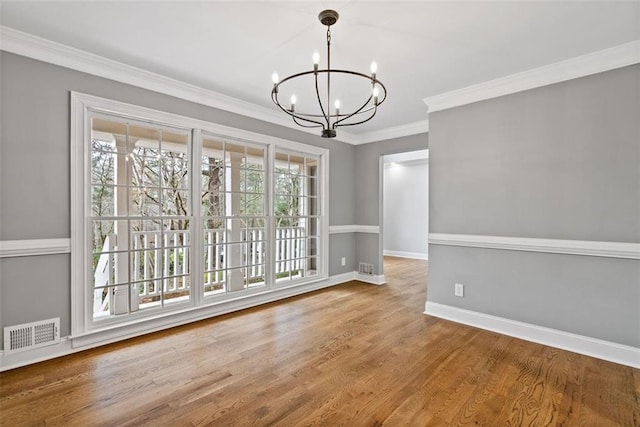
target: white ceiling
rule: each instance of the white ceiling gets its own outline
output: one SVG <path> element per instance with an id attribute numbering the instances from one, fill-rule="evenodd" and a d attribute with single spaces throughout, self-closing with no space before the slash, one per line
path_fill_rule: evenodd
<path id="1" fill-rule="evenodd" d="M 272 71 L 277 70 L 281 77 L 312 68 L 311 55 L 315 49 L 325 56 L 325 28 L 317 21 L 317 14 L 330 7 L 340 12 L 340 19 L 332 29 L 332 67 L 367 72 L 372 59 L 378 62 L 378 78 L 388 87 L 389 97 L 371 122 L 348 129 L 353 134 L 372 132 L 425 120 L 427 108 L 421 99 L 640 39 L 640 2 L 555 1 L 447 2 L 417 1 L 299 1 L 295 2 L 253 1 L 75 2 L 15 2 L 2 0 L 0 23 L 8 27 L 277 111 L 270 99 Z M 351 87 L 344 90 L 342 102 L 346 110 Z M 305 102 L 298 94 L 299 105 Z"/>

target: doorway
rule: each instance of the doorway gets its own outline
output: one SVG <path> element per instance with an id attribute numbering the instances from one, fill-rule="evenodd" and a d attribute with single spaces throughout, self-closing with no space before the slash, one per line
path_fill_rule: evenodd
<path id="1" fill-rule="evenodd" d="M 380 214 L 382 219 L 380 236 L 381 238 L 382 258 L 391 256 L 404 258 L 424 260 L 428 260 L 428 248 L 429 166 L 429 149 L 381 156 L 381 178 Z"/>

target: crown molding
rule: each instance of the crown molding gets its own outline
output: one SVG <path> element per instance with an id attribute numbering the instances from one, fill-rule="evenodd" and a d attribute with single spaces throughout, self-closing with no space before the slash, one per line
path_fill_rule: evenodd
<path id="1" fill-rule="evenodd" d="M 312 134 L 317 135 L 317 130 L 301 128 L 277 111 L 222 94 L 155 73 L 135 67 L 78 49 L 4 26 L 0 24 L 0 50 L 23 56 L 138 87 L 211 107 Z M 353 145 L 359 138 L 342 130 L 336 139 Z"/>
<path id="2" fill-rule="evenodd" d="M 0 26 L 0 50 L 16 54 L 78 71 L 109 79 L 171 96 L 281 126 L 307 133 L 317 135 L 317 130 L 299 127 L 278 111 L 244 101 L 206 89 L 106 58 L 78 49 L 4 26 Z M 428 121 L 417 122 L 359 135 L 346 132 L 341 129 L 335 140 L 354 145 L 362 144 L 420 133 L 428 132 Z"/>
<path id="3" fill-rule="evenodd" d="M 428 119 L 418 121 L 402 125 L 387 128 L 377 131 L 370 132 L 359 135 L 355 135 L 351 143 L 354 145 L 359 145 L 412 135 L 426 133 L 429 131 L 429 124 Z"/>
<path id="4" fill-rule="evenodd" d="M 578 78 L 640 63 L 640 39 L 628 43 L 576 57 L 534 69 L 437 95 L 424 98 L 423 102 L 427 105 L 430 113 L 515 93 L 548 85 Z"/>

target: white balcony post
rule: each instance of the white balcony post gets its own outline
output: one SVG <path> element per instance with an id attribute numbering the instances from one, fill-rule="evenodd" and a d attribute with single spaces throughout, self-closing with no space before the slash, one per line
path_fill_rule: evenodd
<path id="1" fill-rule="evenodd" d="M 231 193 L 227 192 L 226 215 L 231 216 L 239 214 L 241 210 L 241 177 L 240 168 L 244 157 L 243 153 L 230 152 L 230 173 L 225 174 L 226 183 L 226 187 L 231 189 Z M 242 230 L 242 220 L 233 218 L 227 221 L 227 225 L 230 242 L 235 242 L 230 245 L 226 245 L 225 256 L 227 259 L 227 269 L 231 266 L 236 267 L 242 266 L 242 256 L 241 245 L 236 242 L 241 242 Z M 227 277 L 229 291 L 235 291 L 244 289 L 244 275 L 242 269 L 234 269 L 228 271 L 229 275 Z"/>
<path id="2" fill-rule="evenodd" d="M 117 153 L 115 161 L 115 213 L 119 216 L 126 216 L 128 212 L 129 198 L 128 183 L 132 173 L 132 165 L 133 159 L 128 158 L 129 151 L 127 145 L 127 137 L 115 136 L 116 142 Z M 138 308 L 138 300 L 135 292 L 131 292 L 128 285 L 115 286 L 110 303 L 110 310 L 111 314 L 126 314 L 130 310 L 135 312 Z M 129 283 L 129 271 L 128 252 L 120 252 L 115 255 L 115 273 L 116 283 Z M 118 250 L 123 250 L 129 248 L 129 229 L 127 221 L 116 221 L 116 246 Z M 131 299 L 131 306 L 130 308 L 128 302 L 129 294 Z"/>

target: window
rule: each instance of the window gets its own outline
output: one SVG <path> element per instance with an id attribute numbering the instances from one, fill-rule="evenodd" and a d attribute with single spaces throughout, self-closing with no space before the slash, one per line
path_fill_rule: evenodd
<path id="1" fill-rule="evenodd" d="M 72 102 L 72 335 L 76 337 L 137 325 L 177 313 L 186 313 L 324 279 L 327 275 L 327 226 L 321 209 L 326 198 L 325 168 L 328 160 L 327 150 L 90 96 L 73 93 Z"/>
<path id="2" fill-rule="evenodd" d="M 91 118 L 90 165 L 91 186 L 90 237 L 91 243 L 93 282 L 93 320 L 145 310 L 150 310 L 190 300 L 190 277 L 189 259 L 191 208 L 189 181 L 190 174 L 188 149 L 192 130 L 165 127 L 94 113 Z"/>
<path id="3" fill-rule="evenodd" d="M 319 232 L 318 226 L 319 212 L 317 185 L 318 158 L 310 156 L 277 150 L 275 157 L 274 180 L 274 212 L 276 240 L 275 257 L 276 281 L 281 282 L 317 275 L 320 259 L 317 251 L 319 246 L 318 242 Z"/>
<path id="4" fill-rule="evenodd" d="M 266 151 L 264 147 L 229 142 L 204 134 L 202 141 L 202 188 L 201 192 L 204 247 L 204 286 L 205 296 L 241 291 L 253 287 L 264 287 L 266 283 L 266 261 L 268 237 L 265 207 L 265 165 Z"/>

